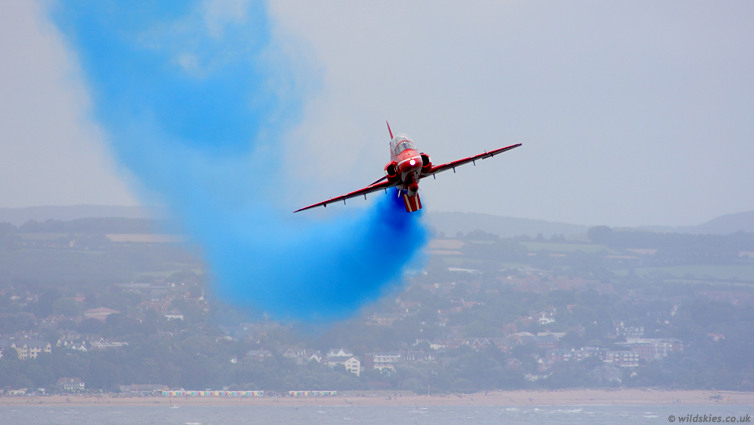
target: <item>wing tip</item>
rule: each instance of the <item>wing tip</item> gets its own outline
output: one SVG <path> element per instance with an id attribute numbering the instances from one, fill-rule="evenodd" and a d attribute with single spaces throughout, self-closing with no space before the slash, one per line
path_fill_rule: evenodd
<path id="1" fill-rule="evenodd" d="M 296 209 L 298 210 L 293 211 L 294 214 L 302 211 L 314 208 L 320 206 L 326 206 L 326 204 L 318 203 L 319 204 L 310 205 L 302 208 Z"/>

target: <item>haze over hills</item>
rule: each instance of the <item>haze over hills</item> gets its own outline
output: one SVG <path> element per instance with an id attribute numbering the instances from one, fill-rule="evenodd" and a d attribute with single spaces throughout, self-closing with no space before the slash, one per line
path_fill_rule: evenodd
<path id="1" fill-rule="evenodd" d="M 532 219 L 504 217 L 486 214 L 453 212 L 427 212 L 426 216 L 427 222 L 436 233 L 442 233 L 447 237 L 455 237 L 458 232 L 467 233 L 478 230 L 504 237 L 512 237 L 522 235 L 536 236 L 540 234 L 548 238 L 554 235 L 567 235 L 584 233 L 588 230 L 588 226 L 586 226 Z"/>
<path id="2" fill-rule="evenodd" d="M 539 235 L 548 238 L 554 235 L 572 235 L 585 233 L 591 226 L 524 218 L 505 217 L 487 214 L 454 212 L 426 212 L 427 223 L 436 234 L 454 238 L 459 232 L 466 234 L 475 230 L 480 230 L 503 237 L 511 237 L 523 235 L 535 237 Z M 41 222 L 49 220 L 60 220 L 64 221 L 85 218 L 165 218 L 159 210 L 141 206 L 75 205 L 77 206 L 44 206 L 17 208 L 0 208 L 0 222 L 10 223 L 19 226 L 30 220 Z M 754 210 L 724 215 L 694 226 L 643 226 L 642 229 L 655 231 L 700 234 L 716 234 L 723 235 L 738 232 L 754 233 Z"/>
<path id="3" fill-rule="evenodd" d="M 153 218 L 161 218 L 159 214 L 146 207 L 138 206 L 114 206 L 92 205 L 76 205 L 72 206 L 42 206 L 15 208 L 0 208 L 0 222 L 10 223 L 19 226 L 30 220 L 34 220 L 38 222 L 43 222 L 49 220 L 60 220 L 65 221 L 86 218 L 132 218 L 136 219 Z"/>

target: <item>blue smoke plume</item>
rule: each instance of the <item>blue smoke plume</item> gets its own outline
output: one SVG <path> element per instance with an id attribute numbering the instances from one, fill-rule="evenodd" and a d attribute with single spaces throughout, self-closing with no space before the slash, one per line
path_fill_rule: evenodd
<path id="1" fill-rule="evenodd" d="M 301 91 L 296 89 L 295 76 L 274 45 L 265 2 L 225 1 L 135 1 L 101 0 L 86 2 L 61 0 L 53 10 L 53 18 L 77 56 L 92 99 L 92 117 L 102 127 L 117 159 L 137 177 L 146 194 L 159 194 L 160 200 L 181 222 L 185 231 L 201 246 L 213 277 L 213 288 L 221 299 L 283 319 L 334 319 L 347 316 L 400 281 L 404 268 L 413 260 L 427 239 L 419 214 L 407 214 L 397 193 L 382 196 L 369 210 L 346 210 L 333 221 L 292 220 L 291 208 L 278 209 L 270 183 L 284 180 L 284 170 L 269 155 L 282 153 L 282 132 L 297 122 L 303 101 Z"/>

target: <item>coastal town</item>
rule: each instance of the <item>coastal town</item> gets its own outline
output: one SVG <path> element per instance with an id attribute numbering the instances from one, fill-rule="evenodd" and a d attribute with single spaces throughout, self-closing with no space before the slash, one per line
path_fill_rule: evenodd
<path id="1" fill-rule="evenodd" d="M 427 248 L 428 257 L 422 268 L 405 276 L 405 285 L 362 309 L 356 317 L 329 323 L 284 323 L 261 312 L 243 311 L 215 297 L 203 262 L 173 236 L 149 233 L 155 224 L 147 221 L 93 219 L 79 222 L 28 223 L 21 226 L 3 225 L 0 243 L 0 388 L 4 395 L 20 397 L 66 394 L 116 394 L 125 396 L 244 398 L 273 397 L 337 397 L 358 391 L 407 392 L 414 394 L 576 388 L 633 388 L 754 390 L 754 369 L 752 359 L 754 240 L 750 235 L 699 236 L 592 228 L 586 235 L 521 236 L 508 239 L 480 231 L 448 237 L 436 231 Z M 684 266 L 684 262 L 698 264 L 707 261 L 705 269 Z"/>

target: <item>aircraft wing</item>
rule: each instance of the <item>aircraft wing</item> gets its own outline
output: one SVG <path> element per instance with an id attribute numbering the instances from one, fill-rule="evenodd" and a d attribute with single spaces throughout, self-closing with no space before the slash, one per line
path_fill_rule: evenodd
<path id="1" fill-rule="evenodd" d="M 366 195 L 373 192 L 386 189 L 395 185 L 394 183 L 387 181 L 380 182 L 381 179 L 376 182 L 364 188 L 336 197 L 314 204 L 298 209 L 294 213 L 313 208 L 321 206 L 326 207 L 326 205 L 336 202 L 343 201 L 345 204 L 345 200 L 359 196 L 364 196 L 366 199 Z"/>
<path id="2" fill-rule="evenodd" d="M 522 145 L 521 143 L 512 145 L 466 158 L 439 165 L 433 165 L 429 172 L 420 176 L 423 178 L 451 169 L 455 170 L 456 167 L 472 162 L 483 159 L 490 158 L 496 155 L 516 148 Z"/>

